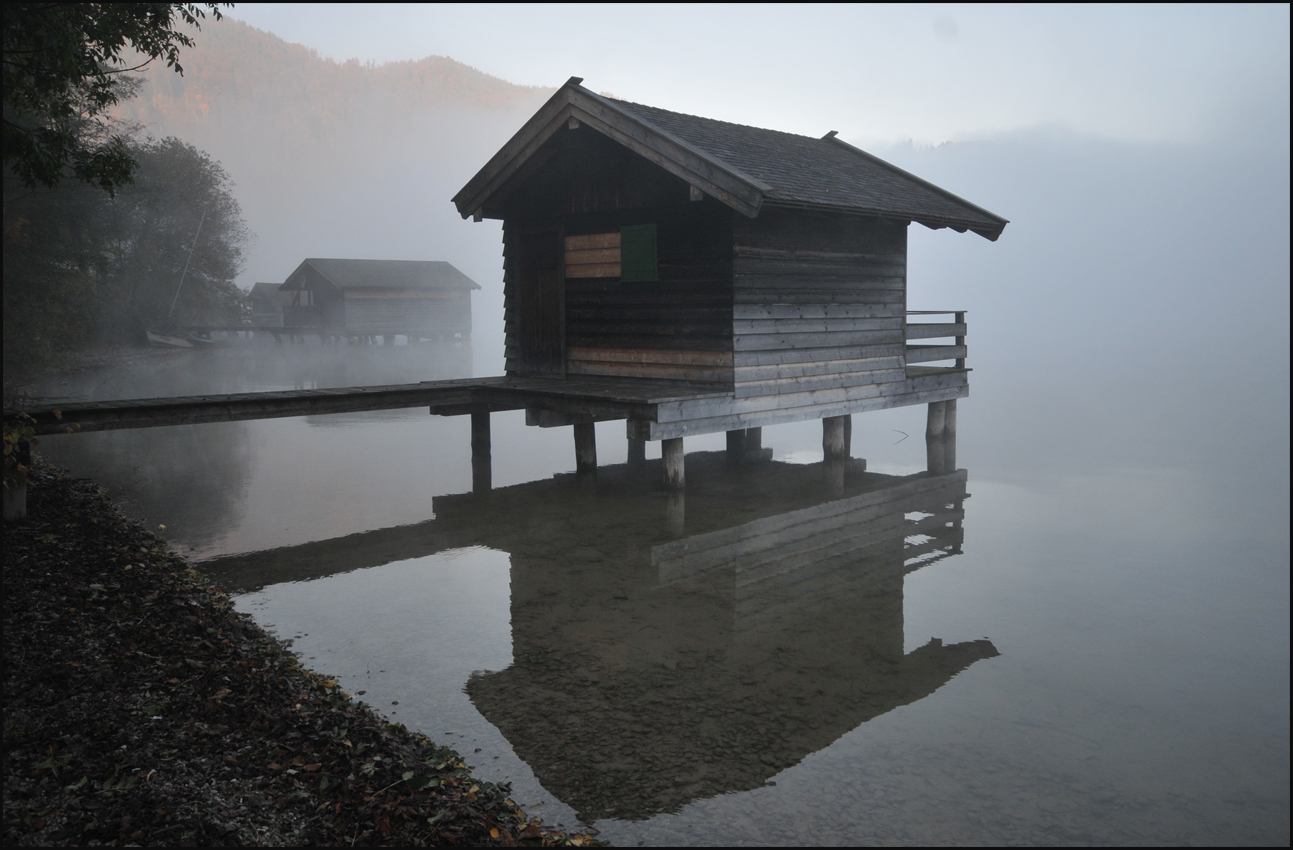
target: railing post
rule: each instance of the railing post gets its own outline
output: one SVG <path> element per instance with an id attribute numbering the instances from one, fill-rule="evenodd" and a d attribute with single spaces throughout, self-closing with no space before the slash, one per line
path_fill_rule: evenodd
<path id="1" fill-rule="evenodd" d="M 966 313 L 965 311 L 955 312 L 955 320 L 957 324 L 964 324 Z M 955 365 L 956 368 L 965 368 L 965 357 L 956 358 Z M 955 342 L 957 346 L 964 346 L 966 337 L 962 335 L 955 338 Z"/>

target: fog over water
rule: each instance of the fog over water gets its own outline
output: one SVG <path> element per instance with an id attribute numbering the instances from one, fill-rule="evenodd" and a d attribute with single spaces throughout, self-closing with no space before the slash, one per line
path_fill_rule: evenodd
<path id="1" fill-rule="evenodd" d="M 623 423 L 596 426 L 602 475 L 593 490 L 576 485 L 570 428 L 526 428 L 520 412 L 493 415 L 495 511 L 472 501 L 468 421 L 414 410 L 42 438 L 46 456 L 106 485 L 110 493 L 237 592 L 240 605 L 389 716 L 459 748 L 484 778 L 513 781 L 515 799 L 549 820 L 594 825 L 613 843 L 988 843 L 1287 844 L 1289 840 L 1289 124 L 1286 47 L 1281 81 L 1217 116 L 1214 131 L 1178 141 L 1112 139 L 1058 126 L 1012 130 L 939 145 L 866 145 L 870 151 L 1011 220 L 1000 241 L 910 226 L 909 308 L 968 311 L 971 397 L 960 401 L 957 465 L 966 471 L 962 552 L 907 570 L 902 539 L 881 530 L 851 573 L 824 572 L 792 589 L 742 591 L 740 557 L 689 586 L 664 580 L 672 554 L 665 495 L 625 475 Z M 363 105 L 348 136 L 266 154 L 250 108 L 236 124 L 190 129 L 231 172 L 257 242 L 244 281 L 281 280 L 306 256 L 449 260 L 478 282 L 471 349 L 425 346 L 321 348 L 244 342 L 218 352 L 156 353 L 42 388 L 51 399 L 106 398 L 390 383 L 502 372 L 501 248 L 498 223 L 461 221 L 448 200 L 544 98 L 502 107 L 443 106 L 421 114 Z M 716 458 L 723 435 L 688 438 L 687 537 L 721 533 L 760 520 L 801 528 L 842 510 L 843 500 L 815 491 L 807 477 L 822 458 L 820 424 L 811 422 L 764 429 L 775 460 L 764 471 L 726 472 Z M 847 498 L 885 498 L 889 515 L 917 523 L 925 512 L 904 489 L 925 466 L 923 406 L 855 415 L 853 452 L 868 468 L 850 474 Z M 669 716 L 696 711 L 696 727 L 671 731 Z M 846 600 L 859 615 L 834 619 L 829 599 Z M 854 650 L 892 644 L 893 658 Z"/>

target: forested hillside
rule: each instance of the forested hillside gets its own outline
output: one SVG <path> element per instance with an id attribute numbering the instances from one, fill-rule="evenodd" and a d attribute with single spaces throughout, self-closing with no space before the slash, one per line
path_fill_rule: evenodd
<path id="1" fill-rule="evenodd" d="M 325 143 L 351 131 L 353 118 L 369 110 L 375 96 L 387 107 L 422 111 L 446 107 L 474 107 L 501 111 L 525 105 L 550 94 L 552 90 L 514 85 L 442 56 L 378 65 L 349 61 L 339 63 L 319 56 L 313 49 L 285 41 L 229 17 L 194 34 L 197 45 L 183 56 L 184 76 L 177 75 L 162 63 L 153 63 L 144 73 L 146 84 L 144 95 L 123 104 L 116 114 L 167 134 L 204 134 L 253 114 L 268 125 L 245 129 L 263 138 L 267 129 L 283 144 Z"/>

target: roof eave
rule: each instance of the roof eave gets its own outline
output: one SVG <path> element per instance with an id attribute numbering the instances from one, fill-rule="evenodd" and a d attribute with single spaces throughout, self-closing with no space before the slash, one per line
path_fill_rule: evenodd
<path id="1" fill-rule="evenodd" d="M 580 78 L 571 77 L 452 199 L 462 217 L 485 217 L 489 197 L 499 191 L 551 137 L 567 126 L 572 118 L 624 146 L 748 217 L 756 217 L 770 187 L 625 110 L 613 101 L 599 96 L 581 86 Z"/>
<path id="2" fill-rule="evenodd" d="M 826 204 L 769 198 L 765 203 L 765 207 L 788 208 L 841 213 L 906 222 L 916 222 L 934 230 L 948 228 L 960 232 L 971 231 L 995 242 L 1001 234 L 1007 221 L 1003 220 L 999 226 L 994 223 L 935 217 L 898 210 L 882 210 L 835 204 Z"/>
<path id="3" fill-rule="evenodd" d="M 823 138 L 824 141 L 841 146 L 875 164 L 896 173 L 973 210 L 990 219 L 990 223 L 913 216 L 911 218 L 934 229 L 942 227 L 950 227 L 962 232 L 967 229 L 995 242 L 1009 221 L 947 190 L 844 141 L 832 132 Z M 938 224 L 926 224 L 927 219 Z"/>

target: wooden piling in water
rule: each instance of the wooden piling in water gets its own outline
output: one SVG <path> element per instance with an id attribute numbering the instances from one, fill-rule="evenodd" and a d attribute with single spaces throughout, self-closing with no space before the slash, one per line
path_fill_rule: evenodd
<path id="1" fill-rule="evenodd" d="M 845 428 L 845 416 L 834 416 L 821 419 L 823 428 L 823 442 L 824 460 L 829 461 L 843 460 L 847 455 Z"/>
<path id="2" fill-rule="evenodd" d="M 938 402 L 928 403 L 926 440 L 940 439 L 944 436 L 946 423 L 946 402 Z"/>
<path id="3" fill-rule="evenodd" d="M 642 468 L 645 464 L 645 454 L 646 442 L 645 440 L 629 437 L 627 449 L 627 465 L 632 468 Z"/>
<path id="4" fill-rule="evenodd" d="M 594 422 L 578 422 L 573 425 L 576 459 L 576 471 L 581 474 L 595 472 L 597 465 L 595 427 Z"/>
<path id="5" fill-rule="evenodd" d="M 685 472 L 683 442 L 683 438 L 677 438 L 661 440 L 663 475 L 663 483 L 666 490 L 680 492 L 685 489 Z"/>
<path id="6" fill-rule="evenodd" d="M 746 430 L 742 429 L 726 431 L 726 462 L 728 466 L 736 466 L 744 461 Z"/>
<path id="7" fill-rule="evenodd" d="M 489 492 L 492 488 L 492 453 L 490 427 L 490 414 L 486 412 L 471 412 L 471 437 L 473 492 L 480 493 Z"/>

